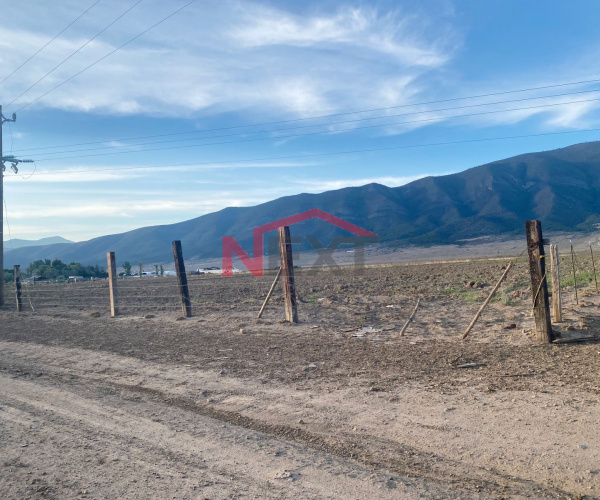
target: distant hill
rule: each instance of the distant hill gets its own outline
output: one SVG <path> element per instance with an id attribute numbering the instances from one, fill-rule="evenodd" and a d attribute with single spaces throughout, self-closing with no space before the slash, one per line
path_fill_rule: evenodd
<path id="1" fill-rule="evenodd" d="M 228 208 L 187 221 L 169 225 L 146 227 L 120 234 L 100 237 L 84 242 L 23 248 L 5 253 L 5 266 L 17 263 L 23 265 L 40 258 L 59 258 L 64 261 L 106 265 L 106 251 L 115 251 L 119 262 L 125 261 L 151 263 L 171 261 L 171 240 L 181 239 L 186 259 L 220 257 L 223 235 L 232 235 L 250 255 L 252 248 L 252 229 L 256 226 L 314 208 L 319 208 L 378 234 L 382 243 L 394 246 L 444 244 L 489 235 L 523 234 L 525 219 L 540 219 L 545 230 L 592 231 L 600 222 L 600 142 L 589 142 L 551 151 L 525 154 L 479 166 L 459 173 L 444 176 L 423 178 L 401 187 L 391 188 L 376 183 L 317 194 L 300 194 L 281 198 L 252 207 Z M 322 221 L 314 219 L 293 226 L 292 235 L 316 235 L 324 244 L 335 235 L 343 235 L 343 231 Z"/>
<path id="2" fill-rule="evenodd" d="M 4 242 L 5 249 L 13 250 L 26 247 L 47 245 L 63 243 L 74 243 L 71 241 L 66 239 L 59 236 L 52 237 L 48 237 L 36 240 L 12 239 Z"/>

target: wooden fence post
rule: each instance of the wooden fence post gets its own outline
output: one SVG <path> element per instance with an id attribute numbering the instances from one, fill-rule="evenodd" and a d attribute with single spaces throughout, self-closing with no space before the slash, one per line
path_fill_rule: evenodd
<path id="1" fill-rule="evenodd" d="M 282 279 L 284 297 L 286 321 L 296 323 L 298 323 L 297 305 L 295 287 L 293 265 L 292 246 L 289 226 L 285 226 L 278 228 L 279 245 L 281 261 Z"/>
<path id="2" fill-rule="evenodd" d="M 552 304 L 554 323 L 560 323 L 563 321 L 562 316 L 562 308 L 560 279 L 559 258 L 557 248 L 554 244 L 550 246 L 551 267 L 552 285 Z"/>
<path id="3" fill-rule="evenodd" d="M 21 288 L 21 284 L 20 265 L 14 265 L 13 271 L 14 273 L 15 292 L 16 296 L 16 308 L 17 312 L 22 312 L 22 305 Z"/>
<path id="4" fill-rule="evenodd" d="M 536 334 L 536 339 L 541 343 L 549 343 L 554 340 L 554 336 L 551 325 L 546 275 L 545 258 L 542 235 L 541 222 L 537 220 L 526 221 L 527 248 L 529 256 L 529 263 L 532 286 L 533 310 L 535 320 Z"/>
<path id="5" fill-rule="evenodd" d="M 117 276 L 116 265 L 115 252 L 107 252 L 107 263 L 109 282 L 110 310 L 110 316 L 113 317 L 117 316 L 118 312 L 118 305 L 117 282 Z"/>
<path id="6" fill-rule="evenodd" d="M 176 272 L 178 281 L 182 305 L 182 312 L 185 317 L 191 317 L 192 313 L 191 304 L 185 268 L 182 251 L 181 241 L 177 240 L 172 242 L 172 246 Z"/>

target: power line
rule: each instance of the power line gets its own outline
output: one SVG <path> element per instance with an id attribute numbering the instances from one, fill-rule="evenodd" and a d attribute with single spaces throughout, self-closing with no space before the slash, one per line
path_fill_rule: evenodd
<path id="1" fill-rule="evenodd" d="M 9 102 L 7 106 L 11 105 L 30 90 L 36 86 L 66 62 L 78 53 L 85 47 L 118 21 L 139 4 L 144 0 L 139 0 L 131 6 L 116 18 L 87 41 L 63 60 L 57 65 L 38 80 L 20 94 L 10 102 Z M 22 108 L 17 111 L 19 111 L 24 108 Z"/>
<path id="2" fill-rule="evenodd" d="M 173 139 L 162 141 L 154 141 L 142 143 L 122 144 L 109 146 L 71 150 L 40 153 L 50 155 L 123 148 L 141 146 L 210 139 L 232 137 L 245 136 L 253 134 L 282 132 L 301 129 L 317 127 L 323 127 L 374 120 L 396 118 L 398 117 L 464 109 L 510 103 L 567 96 L 571 95 L 589 93 L 600 92 L 600 89 L 589 90 L 543 96 L 493 102 L 487 103 L 467 105 L 397 114 L 363 118 L 318 124 L 313 124 L 277 129 L 263 130 L 211 136 L 180 139 Z M 542 106 L 551 106 L 571 104 L 572 102 L 560 103 L 544 105 Z M 20 152 L 28 152 L 46 148 L 35 148 L 33 149 L 17 150 Z M 498 113 L 512 111 L 516 110 L 498 110 L 485 113 Z M 431 120 L 449 119 L 455 117 L 451 116 L 432 119 Z M 391 125 L 390 124 L 373 125 L 372 127 L 384 126 Z M 348 129 L 348 131 L 356 130 L 361 128 Z M 414 123 L 421 120 L 413 122 L 400 122 L 403 123 Z M 460 117 L 473 115 L 458 115 Z M 329 133 L 327 131 L 314 133 Z M 519 108 L 518 110 L 532 108 Z M 577 102 L 589 102 L 587 101 L 574 101 Z M 253 140 L 264 140 L 262 138 Z"/>
<path id="3" fill-rule="evenodd" d="M 197 0 L 192 0 L 183 6 L 177 9 L 156 23 L 116 48 L 83 69 L 49 90 L 28 103 L 19 108 L 17 112 L 21 111 L 49 94 L 75 78 L 110 56 L 124 47 L 142 36 L 164 22 L 196 1 Z M 143 0 L 139 0 L 138 3 L 142 1 Z M 132 8 L 135 7 L 136 3 Z"/>
<path id="4" fill-rule="evenodd" d="M 36 173 L 37 169 L 37 165 L 35 161 L 33 161 L 34 167 L 34 169 L 32 173 L 26 176 L 22 174 L 19 174 L 19 176 L 25 180 L 27 180 L 31 178 Z"/>
<path id="5" fill-rule="evenodd" d="M 82 155 L 64 156 L 52 158 L 45 158 L 37 159 L 38 162 L 83 158 L 129 154 L 144 153 L 156 151 L 199 148 L 208 146 L 249 142 L 253 142 L 265 140 L 277 140 L 326 134 L 334 132 L 320 131 L 307 133 L 283 135 L 274 137 L 263 137 L 231 141 L 225 141 L 201 144 L 185 145 L 165 147 L 152 148 L 136 151 L 124 151 L 101 153 L 95 153 Z M 346 132 L 390 126 L 439 121 L 448 119 L 469 117 L 508 112 L 520 111 L 536 109 L 588 102 L 599 101 L 600 98 L 591 99 L 561 103 L 557 103 L 519 108 L 515 108 L 504 110 L 488 111 L 476 113 L 470 113 L 445 117 L 439 117 L 424 119 L 395 122 L 357 127 L 345 130 L 339 130 L 334 133 Z"/>
<path id="6" fill-rule="evenodd" d="M 218 131 L 252 127 L 274 125 L 342 116 L 363 113 L 381 111 L 448 102 L 494 96 L 548 89 L 568 86 L 581 85 L 600 82 L 600 78 L 587 80 L 550 85 L 505 91 L 500 92 L 452 98 L 386 107 L 375 108 L 310 117 L 242 125 L 206 129 L 202 131 L 197 130 L 123 138 L 111 139 L 99 141 L 86 142 L 27 149 L 22 151 L 33 151 L 42 149 L 54 149 L 66 147 L 72 147 L 97 144 L 114 141 L 121 141 L 136 140 L 165 137 Z"/>
<path id="7" fill-rule="evenodd" d="M 596 132 L 600 131 L 600 128 L 580 130 L 506 136 L 490 138 L 472 139 L 453 141 L 416 144 L 357 150 L 352 150 L 322 153 L 313 153 L 302 155 L 293 155 L 274 157 L 261 157 L 257 158 L 202 162 L 140 166 L 105 168 L 78 170 L 70 170 L 50 172 L 36 172 L 36 176 L 45 175 L 43 176 L 66 174 L 117 171 L 185 167 L 212 165 L 223 165 L 237 163 L 244 163 L 264 161 L 272 161 L 309 158 L 355 154 L 389 151 L 407 149 L 442 146 L 516 139 L 551 136 L 569 134 Z"/>
<path id="8" fill-rule="evenodd" d="M 89 11 L 102 0 L 98 0 L 93 4 L 75 19 L 44 45 L 39 49 L 19 66 L 1 81 L 0 80 L 0 85 L 2 84 L 28 63 L 30 61 L 54 41 L 63 33 L 74 24 Z"/>
<path id="9" fill-rule="evenodd" d="M 4 204 L 5 216 L 5 220 L 6 222 L 9 235 L 9 240 L 10 250 L 14 250 L 13 245 L 12 238 L 9 221 L 8 218 L 8 212 L 7 208 L 6 201 L 7 200 L 3 199 Z"/>

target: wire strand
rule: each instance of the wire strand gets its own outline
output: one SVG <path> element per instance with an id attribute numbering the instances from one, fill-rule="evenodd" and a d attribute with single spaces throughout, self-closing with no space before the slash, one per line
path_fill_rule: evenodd
<path id="1" fill-rule="evenodd" d="M 201 133 L 220 131 L 260 126 L 275 125 L 342 116 L 363 113 L 381 111 L 433 104 L 501 95 L 568 86 L 579 85 L 600 82 L 600 78 L 596 80 L 589 80 L 537 87 L 471 96 L 453 98 L 394 106 L 368 109 L 325 115 L 303 118 L 251 124 L 207 129 L 200 131 L 196 130 L 171 133 L 141 136 L 124 138 L 109 139 L 98 141 L 75 143 L 63 145 L 34 148 L 19 150 L 16 152 L 28 152 L 40 150 L 72 147 L 105 143 L 115 141 L 123 141 L 147 139 Z M 570 95 L 580 93 L 580 92 L 557 94 L 560 95 Z M 517 102 L 518 100 L 505 102 Z"/>
<path id="2" fill-rule="evenodd" d="M 375 117 L 371 117 L 318 124 L 302 125 L 302 126 L 228 134 L 168 140 L 116 145 L 71 150 L 48 152 L 42 154 L 50 155 L 114 149 L 161 144 L 221 138 L 245 136 L 253 134 L 284 132 L 294 130 L 318 127 L 328 127 L 371 120 L 382 120 L 406 116 L 440 112 L 510 103 L 565 96 L 585 93 L 600 92 L 600 88 L 584 91 L 546 96 L 494 102 L 420 111 Z M 409 123 L 417 123 L 423 121 L 434 121 L 496 113 L 534 109 L 538 106 L 503 110 L 496 110 L 472 114 L 467 114 L 418 120 L 370 125 L 366 127 L 357 127 L 345 130 L 323 131 L 312 132 L 307 134 L 249 139 L 248 141 L 275 139 L 279 140 L 283 138 L 317 134 L 325 134 L 347 132 L 369 128 L 381 127 Z M 547 107 L 565 105 L 589 101 L 579 101 L 545 104 L 538 107 Z M 183 146 L 184 148 L 191 147 L 201 147 L 214 144 L 223 144 L 218 143 Z M 20 150 L 21 153 L 34 150 Z M 134 152 L 146 152 L 148 149 Z M 238 143 L 247 141 L 234 141 Z M 61 159 L 74 157 L 62 157 Z M 122 154 L 119 152 L 111 154 Z"/>
<path id="3" fill-rule="evenodd" d="M 9 235 L 9 241 L 10 249 L 14 251 L 13 245 L 10 227 L 8 217 L 8 212 L 6 202 L 6 198 L 3 198 L 5 214 L 5 218 Z"/>
<path id="4" fill-rule="evenodd" d="M 37 164 L 34 160 L 33 162 L 34 166 L 34 169 L 32 173 L 26 176 L 22 174 L 19 174 L 19 176 L 25 180 L 27 180 L 31 178 L 35 173 L 37 170 Z"/>
<path id="5" fill-rule="evenodd" d="M 9 74 L 2 80 L 0 81 L 0 85 L 1 85 L 17 72 L 54 41 L 69 28 L 101 1 L 102 0 L 98 0 L 93 4 L 75 19 L 64 28 L 44 45 L 39 49 L 19 66 Z"/>
<path id="6" fill-rule="evenodd" d="M 600 82 L 600 78 L 587 80 L 520 89 L 491 93 L 460 97 L 406 104 L 395 106 L 366 109 L 311 117 L 276 121 L 208 129 L 200 132 L 208 132 L 269 125 L 275 125 L 310 120 L 314 120 L 361 113 L 380 111 L 416 106 L 433 104 L 501 95 L 569 86 L 581 85 Z M 135 140 L 153 138 L 199 133 L 198 130 L 173 133 L 152 135 L 113 139 L 109 139 L 100 141 L 87 142 L 22 150 L 19 151 L 32 151 L 42 149 L 52 149 L 62 147 L 67 147 L 96 144 L 113 141 Z"/>
<path id="7" fill-rule="evenodd" d="M 137 154 L 158 151 L 164 151 L 199 148 L 216 145 L 235 144 L 268 140 L 277 140 L 321 135 L 338 134 L 344 132 L 353 132 L 359 130 L 401 125 L 418 123 L 433 122 L 457 118 L 461 118 L 508 112 L 545 108 L 587 102 L 600 101 L 600 98 L 568 102 L 566 103 L 558 103 L 520 108 L 514 108 L 506 110 L 490 111 L 457 115 L 446 117 L 440 117 L 405 121 L 356 127 L 345 130 L 331 131 L 323 131 L 267 137 L 252 138 L 232 141 L 223 141 L 210 143 L 152 148 L 134 151 L 124 151 L 67 156 L 62 156 L 54 158 L 38 158 L 36 161 L 42 162 L 95 157 L 120 155 L 127 154 Z"/>
<path id="8" fill-rule="evenodd" d="M 534 134 L 527 134 L 497 137 L 436 142 L 374 148 L 330 152 L 312 153 L 301 155 L 290 155 L 274 157 L 259 157 L 248 159 L 242 159 L 187 163 L 123 167 L 97 168 L 73 170 L 67 170 L 51 172 L 37 172 L 35 176 L 59 175 L 64 174 L 138 170 L 162 168 L 193 167 L 203 167 L 217 165 L 223 165 L 239 163 L 259 162 L 322 157 L 390 151 L 418 148 L 443 146 L 517 139 L 539 137 L 546 137 L 558 135 L 595 132 L 600 131 L 600 128 L 594 128 L 570 131 L 550 132 Z"/>
<path id="9" fill-rule="evenodd" d="M 20 107 L 17 112 L 24 110 L 32 104 L 38 101 L 56 90 L 83 73 L 134 41 L 164 22 L 196 1 L 197 0 L 192 0 L 176 10 L 156 23 L 111 51 L 107 54 L 73 75 L 59 84 L 52 88 L 35 99 Z M 139 0 L 138 3 L 142 1 L 143 0 Z"/>
<path id="10" fill-rule="evenodd" d="M 7 122 L 10 134 L 11 141 L 10 152 L 12 155 L 13 151 L 13 144 L 14 142 L 12 130 L 12 121 L 9 121 Z"/>
<path id="11" fill-rule="evenodd" d="M 45 79 L 51 74 L 83 49 L 99 36 L 123 17 L 144 0 L 137 0 L 137 2 L 131 6 L 87 41 L 43 76 L 11 101 L 8 103 L 7 107 L 13 104 L 21 97 L 31 90 Z"/>

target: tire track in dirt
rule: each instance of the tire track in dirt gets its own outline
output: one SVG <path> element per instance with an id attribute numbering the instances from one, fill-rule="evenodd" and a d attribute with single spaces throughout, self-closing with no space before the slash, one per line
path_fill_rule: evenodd
<path id="1" fill-rule="evenodd" d="M 303 443 L 317 450 L 344 458 L 349 458 L 371 467 L 378 468 L 382 466 L 398 474 L 409 477 L 416 476 L 426 480 L 441 483 L 474 493 L 494 494 L 516 498 L 522 496 L 544 496 L 544 498 L 568 498 L 570 494 L 558 488 L 550 488 L 535 482 L 503 474 L 498 471 L 468 471 L 458 462 L 445 459 L 438 455 L 424 452 L 390 440 L 386 440 L 369 435 L 365 437 L 339 431 L 333 437 L 329 437 L 288 425 L 274 425 L 234 412 L 198 404 L 193 401 L 171 396 L 157 390 L 143 387 L 113 383 L 112 386 L 133 394 L 144 394 L 150 401 L 160 402 L 238 426 L 294 441 Z M 438 470 L 434 464 L 444 461 L 444 470 Z"/>
<path id="2" fill-rule="evenodd" d="M 234 498 L 242 493 L 251 498 L 296 498 L 309 500 L 324 498 L 418 498 L 426 491 L 429 498 L 459 498 L 449 492 L 435 492 L 437 488 L 412 479 L 410 485 L 386 471 L 373 472 L 357 463 L 314 451 L 238 426 L 231 426 L 167 404 L 150 401 L 129 401 L 108 387 L 96 386 L 70 375 L 68 385 L 59 380 L 60 388 L 53 387 L 53 380 L 20 380 L 0 375 L 0 418 L 15 447 L 15 437 L 27 440 L 26 453 L 10 450 L 11 444 L 3 437 L 1 445 L 12 459 L 3 465 L 25 464 L 21 471 L 36 471 L 34 489 L 28 489 L 26 480 L 8 475 L 0 478 L 0 490 L 5 492 L 3 498 L 23 498 L 25 494 L 47 498 L 77 498 L 82 496 L 124 498 L 140 497 L 171 498 L 175 494 L 186 499 L 201 493 L 201 498 Z M 290 470 L 288 480 L 273 480 L 277 472 Z M 36 422 L 39 428 L 31 430 L 31 422 Z M 95 448 L 94 453 L 83 451 L 91 446 Z M 132 487 L 131 482 L 135 477 L 138 486 Z M 99 453 L 107 458 L 91 457 Z M 84 465 L 95 458 L 91 466 Z M 159 421 L 151 415 L 160 415 Z"/>
<path id="3" fill-rule="evenodd" d="M 400 476 L 416 476 L 434 483 L 442 483 L 452 488 L 455 493 L 459 491 L 477 497 L 481 494 L 485 497 L 508 495 L 512 498 L 532 496 L 543 496 L 548 498 L 569 497 L 566 492 L 498 471 L 472 467 L 449 458 L 419 450 L 393 440 L 370 434 L 352 433 L 322 425 L 311 425 L 309 430 L 283 423 L 278 424 L 221 407 L 217 404 L 200 402 L 178 394 L 127 382 L 127 380 L 139 380 L 143 369 L 135 364 L 149 364 L 102 353 L 88 353 L 77 349 L 51 348 L 42 348 L 50 362 L 36 359 L 42 353 L 35 350 L 35 346 L 25 345 L 20 349 L 18 345 L 12 344 L 13 350 L 21 355 L 8 357 L 12 371 L 25 376 L 40 370 L 46 373 L 52 383 L 75 390 L 94 388 L 105 396 L 135 404 L 147 403 L 171 409 L 176 408 L 186 412 L 233 424 L 239 427 L 306 445 L 315 450 L 345 459 L 353 459 L 373 469 L 391 470 Z M 176 372 L 181 369 L 162 367 L 162 378 L 172 381 L 171 385 L 178 386 Z M 448 498 L 452 495 L 448 490 L 439 498 Z M 412 482 L 412 478 L 404 478 L 403 482 Z M 435 498 L 434 492 L 430 490 L 429 497 Z M 2 364 L 7 365 L 7 359 Z"/>

